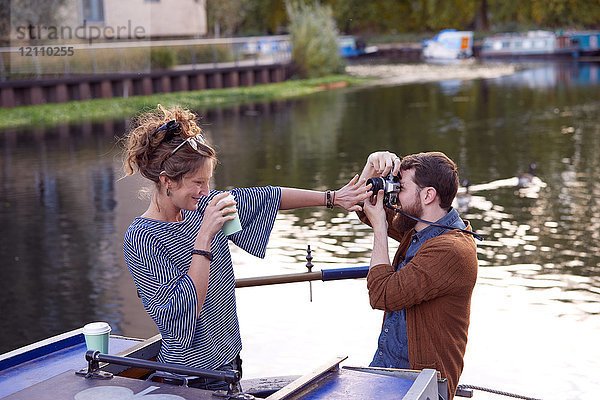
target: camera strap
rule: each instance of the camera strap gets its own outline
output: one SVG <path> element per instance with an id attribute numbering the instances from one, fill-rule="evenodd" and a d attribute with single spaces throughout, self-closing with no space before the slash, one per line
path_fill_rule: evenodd
<path id="1" fill-rule="evenodd" d="M 405 216 L 412 219 L 422 223 L 429 224 L 427 225 L 453 230 L 458 230 L 465 233 L 470 234 L 475 238 L 483 242 L 483 237 L 476 233 L 468 230 L 449 226 L 435 223 L 436 222 L 427 221 L 411 215 L 405 212 L 401 209 L 390 205 L 385 205 L 388 207 L 398 213 L 400 213 Z"/>

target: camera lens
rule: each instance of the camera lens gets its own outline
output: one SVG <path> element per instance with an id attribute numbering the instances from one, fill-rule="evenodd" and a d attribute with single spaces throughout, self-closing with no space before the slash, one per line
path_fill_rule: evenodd
<path id="1" fill-rule="evenodd" d="M 379 177 L 375 177 L 373 178 L 369 178 L 366 183 L 368 186 L 368 184 L 372 184 L 372 193 L 375 194 L 380 190 L 384 190 L 384 186 L 385 187 L 383 178 Z"/>

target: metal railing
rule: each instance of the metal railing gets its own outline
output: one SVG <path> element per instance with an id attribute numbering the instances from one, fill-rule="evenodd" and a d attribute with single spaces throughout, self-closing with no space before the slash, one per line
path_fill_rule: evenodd
<path id="1" fill-rule="evenodd" d="M 0 80 L 39 79 L 50 76 L 55 77 L 62 77 L 74 75 L 93 75 L 109 73 L 147 72 L 153 69 L 197 69 L 214 67 L 218 65 L 228 64 L 232 66 L 283 63 L 291 61 L 291 48 L 288 35 L 232 38 L 194 39 L 99 43 L 88 44 L 76 43 L 67 43 L 59 45 L 25 45 L 0 48 Z"/>

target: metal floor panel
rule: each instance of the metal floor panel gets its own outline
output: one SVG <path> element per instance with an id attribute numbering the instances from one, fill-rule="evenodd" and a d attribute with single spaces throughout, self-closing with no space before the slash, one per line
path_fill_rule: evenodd
<path id="1" fill-rule="evenodd" d="M 414 381 L 413 380 L 347 370 L 342 369 L 331 373 L 308 388 L 309 392 L 294 398 L 300 400 L 314 400 L 321 399 L 336 400 L 334 399 L 354 400 L 377 399 L 377 400 L 398 399 L 402 399 L 410 389 Z"/>
<path id="2" fill-rule="evenodd" d="M 117 376 L 107 380 L 89 379 L 75 375 L 75 370 L 71 370 L 6 397 L 5 400 L 29 400 L 33 399 L 40 400 L 84 400 L 131 399 L 142 397 L 154 400 L 181 400 L 190 399 L 202 400 L 215 399 L 211 391 L 187 388 L 121 377 Z"/>
<path id="3" fill-rule="evenodd" d="M 84 342 L 52 353 L 15 366 L 7 369 L 0 372 L 0 398 L 6 396 L 72 369 L 82 369 L 87 367 L 87 363 L 85 359 L 86 346 Z M 138 340 L 111 336 L 109 344 L 109 354 L 113 355 L 130 348 L 141 342 Z"/>

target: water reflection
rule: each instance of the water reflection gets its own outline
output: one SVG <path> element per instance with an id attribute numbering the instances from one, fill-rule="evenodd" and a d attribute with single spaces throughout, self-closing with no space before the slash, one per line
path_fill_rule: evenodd
<path id="1" fill-rule="evenodd" d="M 208 138 L 216 145 L 220 160 L 214 179 L 215 188 L 271 184 L 319 189 L 338 188 L 362 169 L 367 153 L 388 148 L 402 154 L 428 150 L 441 150 L 457 161 L 461 176 L 471 181 L 469 208 L 462 213 L 486 240 L 477 246 L 480 262 L 479 297 L 474 300 L 473 344 L 498 335 L 501 330 L 492 330 L 489 316 L 506 312 L 520 320 L 527 320 L 526 313 L 510 307 L 519 302 L 574 322 L 586 321 L 581 335 L 591 336 L 596 328 L 593 317 L 600 313 L 600 184 L 596 178 L 600 173 L 600 96 L 597 84 L 568 84 L 547 76 L 573 77 L 594 76 L 591 68 L 550 73 L 544 68 L 540 79 L 535 71 L 497 79 L 327 91 L 299 100 L 242 106 L 235 109 L 200 111 Z M 131 220 L 145 210 L 145 202 L 137 200 L 136 193 L 142 182 L 135 178 L 122 179 L 119 149 L 113 138 L 126 130 L 126 121 L 32 131 L 4 131 L 0 143 L 0 233 L 0 303 L 5 315 L 0 322 L 1 352 L 101 319 L 110 322 L 116 333 L 148 337 L 154 328 L 135 295 L 121 252 L 122 235 Z M 304 271 L 306 244 L 312 246 L 317 268 L 341 264 L 368 264 L 371 248 L 371 232 L 352 215 L 325 209 L 307 209 L 280 213 L 265 262 L 252 258 L 232 247 L 238 276 Z M 375 332 L 353 325 L 353 339 L 364 344 L 339 340 L 367 360 L 374 345 L 380 316 L 368 310 L 362 281 L 320 289 L 315 285 L 315 303 L 308 303 L 308 287 L 271 289 L 259 292 L 287 300 L 317 321 L 332 322 L 322 308 L 344 321 L 374 320 Z M 252 359 L 265 352 L 265 329 L 279 329 L 281 338 L 271 339 L 270 348 L 286 347 L 297 330 L 284 320 L 277 326 L 282 311 L 273 310 L 268 324 L 255 313 L 266 308 L 265 297 L 252 290 L 239 294 L 246 350 Z M 517 177 L 533 162 L 537 163 L 536 178 L 529 188 L 517 189 Z M 488 370 L 491 353 L 480 349 L 471 364 Z M 510 302 L 489 302 L 510 292 Z M 286 368 L 270 359 L 265 364 Z M 300 361 L 290 356 L 288 367 Z M 297 290 L 302 301 L 293 299 Z"/>
<path id="2" fill-rule="evenodd" d="M 112 295 L 107 303 L 104 299 L 110 294 L 113 283 L 122 273 L 122 257 L 116 245 L 114 214 L 115 201 L 113 188 L 116 177 L 112 157 L 114 132 L 106 132 L 105 126 L 90 126 L 70 128 L 63 127 L 45 131 L 3 133 L 3 155 L 0 166 L 3 187 L 0 196 L 2 207 L 0 214 L 2 277 L 0 281 L 0 300 L 5 317 L 2 327 L 2 337 L 11 339 L 1 343 L 5 351 L 52 334 L 79 327 L 82 322 L 104 317 L 118 326 L 119 315 Z"/>
<path id="3" fill-rule="evenodd" d="M 530 88 L 555 88 L 563 86 L 582 85 L 598 85 L 600 82 L 600 63 L 594 62 L 573 62 L 569 64 L 546 63 L 532 64 L 528 68 L 518 72 L 509 77 L 502 78 L 505 85 L 526 86 Z"/>

